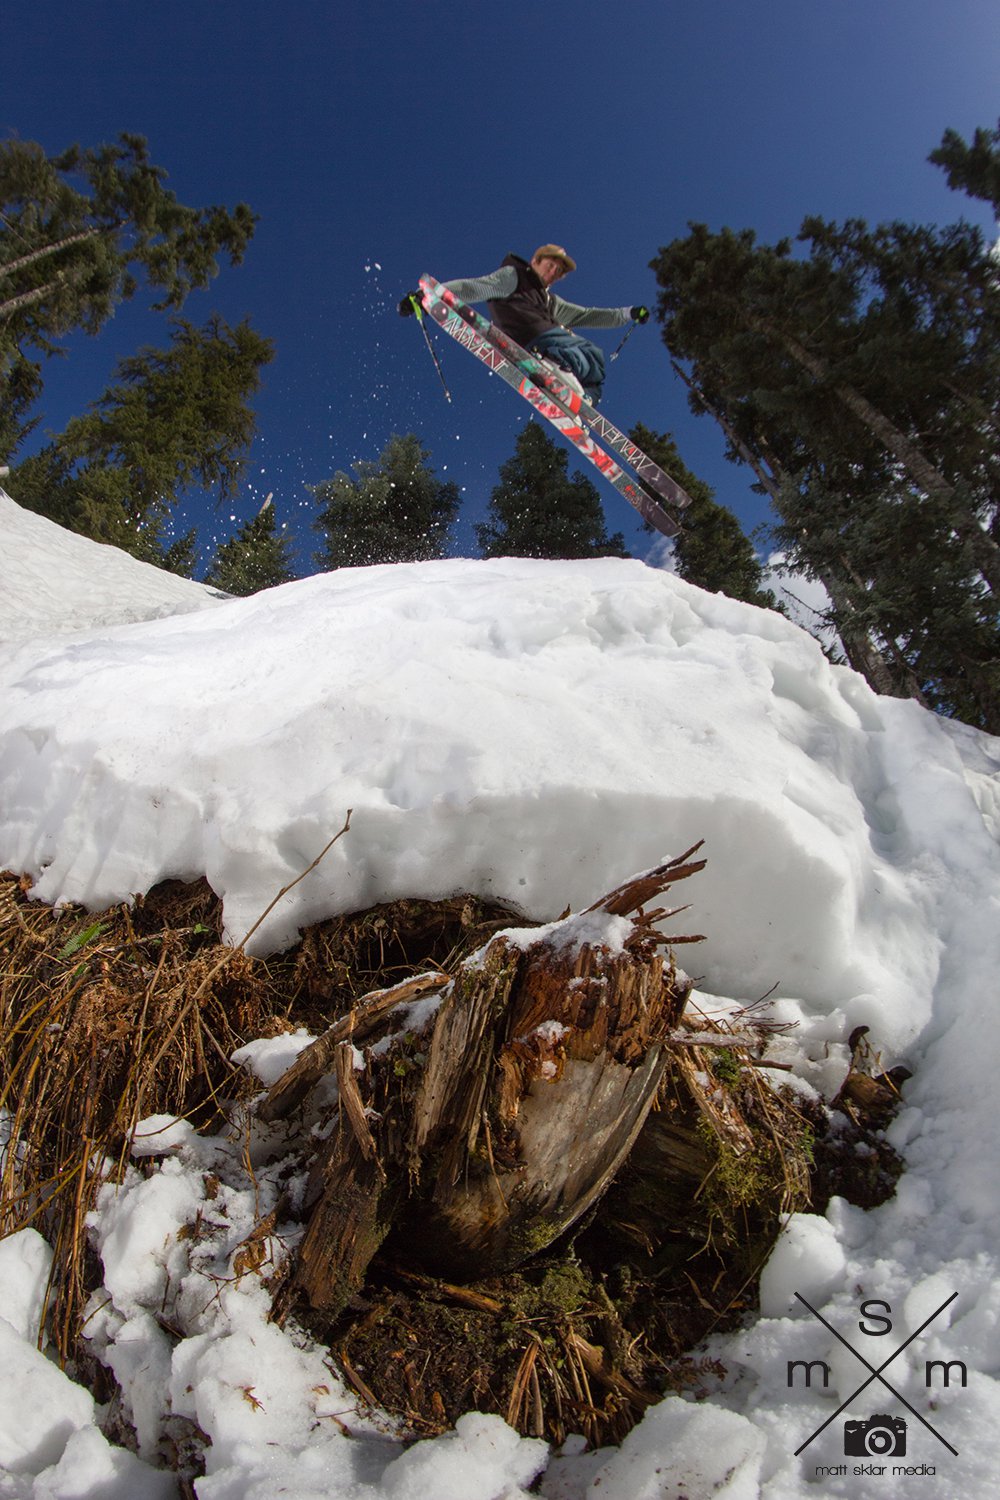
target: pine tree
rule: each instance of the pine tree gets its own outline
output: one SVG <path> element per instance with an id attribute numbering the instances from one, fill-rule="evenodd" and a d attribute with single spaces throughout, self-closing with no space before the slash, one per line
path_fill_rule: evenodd
<path id="1" fill-rule="evenodd" d="M 940 145 L 930 155 L 928 160 L 946 170 L 948 186 L 955 190 L 961 190 L 971 197 L 990 204 L 1000 220 L 1000 123 L 998 129 L 990 131 L 977 127 L 970 145 L 955 131 L 950 129 L 945 132 Z"/>
<path id="2" fill-rule="evenodd" d="M 291 545 L 288 538 L 278 532 L 275 512 L 270 494 L 257 515 L 243 525 L 237 535 L 219 545 L 207 574 L 205 582 L 230 594 L 244 596 L 291 581 L 294 576 L 289 555 Z"/>
<path id="3" fill-rule="evenodd" d="M 489 507 L 489 520 L 475 526 L 482 557 L 513 556 L 566 559 L 609 556 L 627 557 L 622 533 L 607 535 L 600 495 L 590 480 L 580 473 L 568 474 L 568 454 L 549 438 L 538 423 L 531 420 L 518 435 L 513 456 L 500 467 L 500 484 L 493 489 Z"/>
<path id="4" fill-rule="evenodd" d="M 220 253 L 237 265 L 254 230 L 255 217 L 244 203 L 229 211 L 217 206 L 201 209 L 184 206 L 164 185 L 165 171 L 151 163 L 143 137 L 124 133 L 116 143 L 85 150 L 75 146 L 50 158 L 38 143 L 15 140 L 0 143 L 0 393 L 8 386 L 19 359 L 31 362 L 31 353 L 52 354 L 60 338 L 75 328 L 96 334 L 122 301 L 133 297 L 143 280 L 157 297 L 155 308 L 179 310 L 191 288 L 205 287 L 216 272 Z M 8 457 L 24 430 L 0 426 L 1 458 Z"/>
<path id="5" fill-rule="evenodd" d="M 6 459 L 13 455 L 28 435 L 37 425 L 37 419 L 31 419 L 28 414 L 40 395 L 43 385 L 40 364 L 28 359 L 19 352 L 4 352 L 0 346 L 0 458 Z"/>
<path id="6" fill-rule="evenodd" d="M 732 456 L 748 461 L 777 506 L 780 538 L 797 564 L 826 584 L 848 657 L 878 690 L 907 694 L 994 731 L 1000 727 L 1000 642 L 995 598 L 1000 585 L 1000 466 L 997 461 L 1000 396 L 1000 295 L 995 264 L 978 230 L 964 223 L 939 229 L 907 225 L 830 224 L 807 218 L 800 234 L 809 256 L 793 256 L 790 242 L 759 246 L 751 232 L 710 234 L 702 225 L 661 251 L 656 261 L 665 342 L 677 358 L 690 361 L 692 385 L 726 430 Z"/>
<path id="7" fill-rule="evenodd" d="M 640 423 L 629 433 L 632 440 L 680 484 L 691 498 L 691 505 L 680 514 L 682 529 L 672 545 L 679 577 L 705 589 L 763 607 L 778 608 L 774 595 L 764 587 L 763 568 L 751 543 L 731 510 L 715 501 L 713 490 L 686 467 L 670 434 L 657 434 Z"/>
<path id="8" fill-rule="evenodd" d="M 439 480 L 429 465 L 430 454 L 413 434 L 392 436 L 377 462 L 363 461 L 354 464 L 355 479 L 340 470 L 333 478 L 309 488 L 320 506 L 314 525 L 325 541 L 314 560 L 321 572 L 343 567 L 428 560 L 444 556 L 460 504 L 458 485 Z"/>
<path id="9" fill-rule="evenodd" d="M 256 423 L 249 401 L 259 387 L 261 366 L 272 358 L 272 345 L 243 322 L 233 329 L 214 316 L 202 330 L 180 319 L 173 324 L 170 349 L 146 349 L 119 364 L 119 380 L 81 417 L 72 419 L 62 434 L 12 470 L 11 485 L 19 503 L 79 533 L 119 546 L 141 559 L 164 565 L 166 549 L 164 533 L 172 509 L 184 491 L 197 485 L 226 500 L 236 492 Z"/>
<path id="10" fill-rule="evenodd" d="M 161 539 L 161 554 L 155 561 L 164 570 L 186 578 L 193 578 L 198 559 L 197 530 L 192 528 L 172 538 L 168 534 Z"/>

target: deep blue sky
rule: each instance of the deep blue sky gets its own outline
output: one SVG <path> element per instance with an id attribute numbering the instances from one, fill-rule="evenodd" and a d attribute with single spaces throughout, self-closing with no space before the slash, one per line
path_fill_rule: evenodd
<path id="1" fill-rule="evenodd" d="M 465 505 L 455 550 L 475 556 L 473 532 L 529 408 L 447 338 L 437 340 L 455 400 L 447 406 L 415 323 L 399 319 L 395 305 L 424 269 L 443 279 L 488 272 L 512 249 L 528 255 L 543 240 L 565 244 L 580 266 L 559 288 L 574 301 L 610 306 L 656 299 L 649 260 L 692 221 L 754 229 L 764 241 L 795 233 L 805 213 L 930 222 L 988 218 L 925 161 L 949 125 L 967 136 L 1000 117 L 1000 3 L 990 0 L 636 0 L 525 7 L 466 0 L 167 0 L 12 0 L 0 15 L 0 132 L 38 141 L 49 151 L 112 140 L 122 130 L 143 134 L 181 201 L 194 205 L 248 201 L 261 220 L 245 261 L 188 301 L 183 315 L 198 322 L 216 309 L 232 322 L 246 316 L 278 345 L 257 405 L 260 429 L 237 507 L 196 509 L 206 562 L 213 537 L 228 535 L 273 490 L 279 515 L 313 547 L 307 485 L 378 454 L 391 432 L 418 432 L 437 470 L 463 486 Z M 686 461 L 750 527 L 767 517 L 744 472 L 723 461 L 723 439 L 709 419 L 692 417 L 654 323 L 636 331 L 611 370 L 603 407 L 623 427 L 637 421 L 674 433 Z M 69 359 L 49 362 L 43 426 L 57 430 L 112 380 L 116 362 L 144 343 L 167 344 L 166 325 L 144 311 L 140 296 L 96 339 L 72 340 Z M 623 529 L 637 556 L 650 546 L 623 500 L 604 490 L 609 530 Z"/>

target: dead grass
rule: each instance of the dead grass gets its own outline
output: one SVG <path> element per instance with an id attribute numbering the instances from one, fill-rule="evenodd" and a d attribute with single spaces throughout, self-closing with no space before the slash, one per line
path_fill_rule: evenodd
<path id="1" fill-rule="evenodd" d="M 187 1115 L 195 1124 L 208 1125 L 219 1115 L 222 1096 L 232 1096 L 241 1083 L 228 1055 L 259 1028 L 273 1026 L 277 997 L 266 966 L 220 944 L 218 903 L 206 886 L 161 889 L 146 903 L 116 907 L 96 917 L 71 907 L 58 912 L 26 901 L 17 881 L 5 876 L 0 887 L 0 1108 L 6 1111 L 8 1142 L 0 1175 L 0 1230 L 4 1235 L 34 1224 L 56 1250 L 49 1304 L 55 1341 L 64 1360 L 72 1350 L 87 1289 L 84 1222 L 103 1180 L 120 1176 L 134 1127 L 143 1116 L 158 1112 Z"/>
<path id="2" fill-rule="evenodd" d="M 221 942 L 221 905 L 206 883 L 164 882 L 145 897 L 95 915 L 74 907 L 53 908 L 28 900 L 26 887 L 9 873 L 0 876 L 0 1113 L 7 1144 L 0 1152 L 0 1237 L 33 1224 L 55 1249 L 48 1308 L 53 1339 L 63 1361 L 73 1356 L 83 1308 L 94 1278 L 88 1265 L 85 1222 L 103 1182 L 121 1180 L 136 1123 L 155 1112 L 183 1116 L 199 1129 L 217 1127 L 233 1101 L 260 1088 L 228 1059 L 245 1042 L 303 1025 L 320 1031 L 390 972 L 411 973 L 433 952 L 448 960 L 477 946 L 512 917 L 505 909 L 461 897 L 448 902 L 396 902 L 317 925 L 294 950 L 265 961 Z"/>

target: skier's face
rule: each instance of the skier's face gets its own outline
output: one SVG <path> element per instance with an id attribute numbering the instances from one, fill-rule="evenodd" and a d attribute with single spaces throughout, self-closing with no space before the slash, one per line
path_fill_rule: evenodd
<path id="1" fill-rule="evenodd" d="M 562 262 L 549 255 L 532 260 L 532 265 L 543 282 L 545 286 L 549 286 L 566 275 L 566 269 Z"/>

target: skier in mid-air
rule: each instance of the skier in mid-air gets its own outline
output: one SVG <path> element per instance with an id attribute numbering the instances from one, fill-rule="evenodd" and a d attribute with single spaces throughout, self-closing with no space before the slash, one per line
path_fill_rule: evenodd
<path id="1" fill-rule="evenodd" d="M 497 271 L 481 278 L 442 283 L 427 272 L 420 277 L 419 290 L 407 294 L 398 307 L 401 315 L 415 314 L 449 401 L 451 395 L 424 322 L 425 315 L 508 385 L 569 442 L 656 529 L 669 538 L 677 534 L 681 524 L 670 511 L 684 508 L 692 502 L 682 487 L 614 423 L 595 407 L 603 377 L 603 351 L 573 331 L 571 324 L 607 328 L 648 321 L 649 311 L 641 305 L 618 308 L 586 308 L 565 301 L 550 290 L 552 284 L 576 265 L 561 246 L 542 245 L 529 263 L 511 254 Z M 493 322 L 468 303 L 486 300 Z"/>
<path id="2" fill-rule="evenodd" d="M 650 311 L 643 305 L 614 308 L 583 307 L 564 300 L 551 290 L 553 284 L 577 267 L 575 261 L 559 245 L 545 244 L 537 249 L 529 262 L 511 253 L 497 270 L 481 277 L 451 281 L 443 284 L 465 303 L 488 302 L 492 323 L 528 351 L 536 353 L 576 377 L 586 398 L 596 407 L 601 395 L 605 374 L 605 354 L 598 345 L 572 330 L 578 327 L 615 328 L 633 321 L 645 323 Z M 421 294 L 414 291 L 401 300 L 399 310 L 404 317 L 414 313 Z"/>

